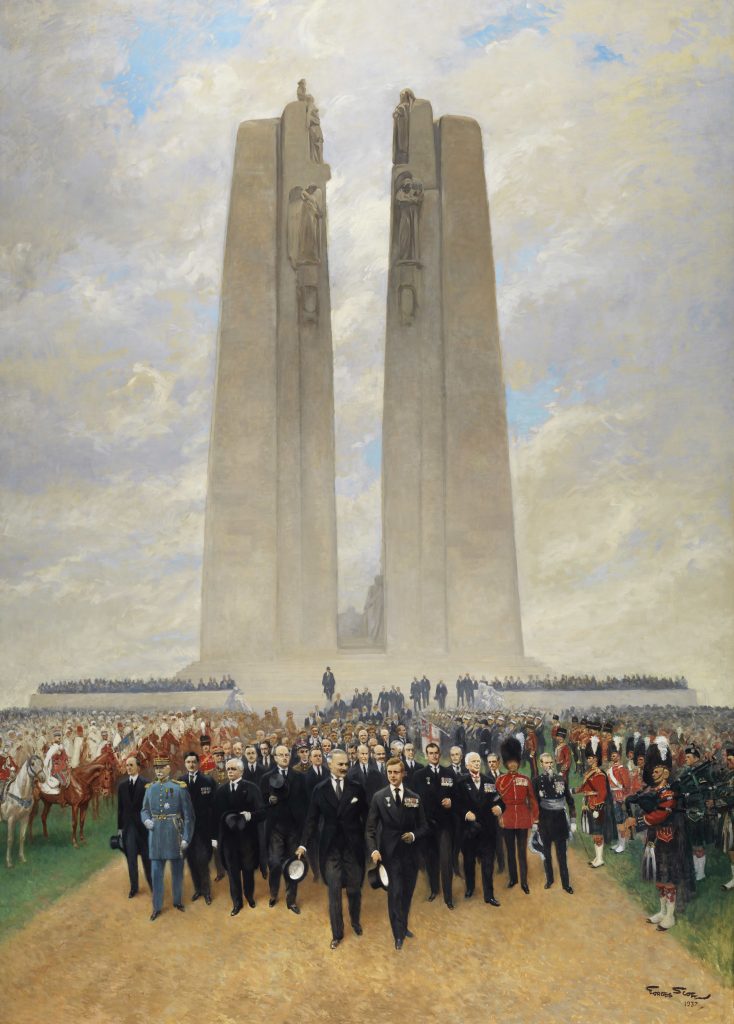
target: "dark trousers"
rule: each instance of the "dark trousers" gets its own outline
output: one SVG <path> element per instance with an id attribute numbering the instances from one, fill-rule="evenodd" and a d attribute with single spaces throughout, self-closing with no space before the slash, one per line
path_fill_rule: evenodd
<path id="1" fill-rule="evenodd" d="M 495 836 L 465 839 L 462 845 L 466 890 L 469 893 L 473 892 L 475 887 L 475 877 L 476 861 L 479 860 L 482 880 L 483 895 L 485 900 L 494 896 L 493 883 L 493 875 L 496 841 Z"/>
<path id="2" fill-rule="evenodd" d="M 249 902 L 254 901 L 254 870 L 246 866 L 235 853 L 228 861 L 227 872 L 231 899 L 234 907 L 243 907 L 243 889 L 245 899 Z"/>
<path id="3" fill-rule="evenodd" d="M 394 939 L 404 939 L 408 924 L 409 911 L 417 878 L 417 863 L 412 853 L 399 851 L 386 865 L 389 876 L 388 895 L 388 912 Z"/>
<path id="4" fill-rule="evenodd" d="M 517 883 L 518 879 L 517 861 L 519 858 L 520 880 L 521 884 L 527 885 L 527 845 L 528 829 L 513 829 L 505 828 L 503 830 L 507 855 L 507 863 L 510 883 Z M 517 845 L 517 860 L 515 851 Z"/>
<path id="5" fill-rule="evenodd" d="M 347 847 L 332 846 L 327 854 L 324 865 L 324 879 L 328 888 L 329 915 L 333 939 L 340 939 L 344 938 L 344 925 L 342 907 L 342 888 L 346 888 L 350 921 L 354 925 L 360 925 L 361 889 L 363 878 L 363 870 L 352 850 Z"/>
<path id="6" fill-rule="evenodd" d="M 451 829 L 437 827 L 425 840 L 425 848 L 426 868 L 431 893 L 438 893 L 441 889 L 445 902 L 451 902 L 453 898 L 452 893 L 453 869 L 453 842 Z"/>
<path id="7" fill-rule="evenodd" d="M 152 891 L 151 865 L 148 850 L 148 841 L 147 834 L 141 837 L 134 825 L 128 825 L 123 830 L 122 839 L 127 862 L 131 892 L 137 892 L 139 885 L 138 856 L 142 858 L 144 874 L 149 887 Z"/>
<path id="8" fill-rule="evenodd" d="M 270 897 L 274 899 L 278 897 L 282 872 L 282 864 L 285 859 L 293 855 L 299 844 L 299 838 L 297 833 L 274 828 L 269 837 L 268 869 Z M 286 902 L 288 906 L 295 904 L 297 896 L 297 883 L 286 878 Z"/>
<path id="9" fill-rule="evenodd" d="M 544 867 L 547 882 L 552 883 L 554 879 L 554 875 L 551 854 L 551 846 L 555 843 L 557 861 L 562 885 L 567 887 L 570 885 L 566 854 L 567 844 L 567 824 L 564 812 L 548 812 L 542 811 L 539 822 L 539 831 L 544 851 Z M 556 815 L 560 814 L 561 821 L 548 820 L 546 814 Z"/>
<path id="10" fill-rule="evenodd" d="M 190 845 L 186 851 L 186 859 L 191 875 L 194 891 L 203 895 L 211 895 L 211 884 L 209 868 L 209 862 L 212 850 L 211 841 L 195 832 Z"/>

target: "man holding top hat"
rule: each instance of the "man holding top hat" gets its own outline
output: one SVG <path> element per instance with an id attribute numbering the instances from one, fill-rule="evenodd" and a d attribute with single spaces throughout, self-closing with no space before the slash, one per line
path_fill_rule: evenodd
<path id="1" fill-rule="evenodd" d="M 146 785 L 140 814 L 143 825 L 148 829 L 149 853 L 151 868 L 153 903 L 152 922 L 162 913 L 165 862 L 170 860 L 171 866 L 174 907 L 183 912 L 183 856 L 192 839 L 194 826 L 194 813 L 190 797 L 185 783 L 170 779 L 170 763 L 167 757 L 155 757 L 154 762 L 156 781 Z"/>
<path id="2" fill-rule="evenodd" d="M 428 827 L 421 798 L 403 785 L 404 767 L 401 758 L 391 758 L 387 764 L 388 786 L 376 792 L 370 805 L 366 828 L 367 845 L 374 866 L 383 862 L 388 874 L 388 912 L 396 948 L 401 950 L 405 938 L 414 937 L 408 928 L 408 918 L 418 870 L 416 842 L 428 835 Z M 381 829 L 378 847 L 378 825 Z"/>
<path id="3" fill-rule="evenodd" d="M 308 797 L 303 774 L 290 767 L 290 751 L 286 745 L 277 745 L 273 753 L 276 764 L 275 768 L 262 776 L 260 785 L 267 811 L 266 826 L 270 893 L 269 906 L 273 907 L 277 902 L 284 861 L 293 857 L 300 840 L 308 807 Z M 291 873 L 285 876 L 286 902 L 287 908 L 297 915 L 301 913 L 296 901 L 298 881 Z"/>
<path id="4" fill-rule="evenodd" d="M 226 764 L 228 781 L 217 788 L 214 798 L 213 814 L 217 839 L 212 839 L 212 845 L 217 848 L 229 879 L 230 893 L 233 905 L 229 916 L 237 916 L 244 906 L 243 894 L 249 906 L 254 908 L 254 874 L 260 860 L 258 823 L 265 819 L 266 811 L 259 787 L 243 778 L 243 762 L 238 758 L 230 758 Z"/>
<path id="5" fill-rule="evenodd" d="M 331 949 L 337 948 L 344 936 L 341 889 L 346 888 L 350 921 L 355 934 L 362 935 L 360 920 L 361 891 L 364 875 L 364 832 L 367 804 L 364 787 L 356 780 L 347 779 L 348 759 L 344 752 L 337 748 L 329 759 L 330 776 L 314 788 L 300 844 L 294 854 L 301 860 L 312 841 L 317 837 L 320 874 L 328 888 L 329 914 L 332 932 Z"/>

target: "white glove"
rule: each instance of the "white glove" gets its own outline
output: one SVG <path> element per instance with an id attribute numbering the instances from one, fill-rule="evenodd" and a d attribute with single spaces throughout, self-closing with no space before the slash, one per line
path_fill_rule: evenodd
<path id="1" fill-rule="evenodd" d="M 185 852 L 189 845 L 186 841 L 182 840 L 180 845 L 182 850 L 180 851 Z"/>
<path id="2" fill-rule="evenodd" d="M 154 827 L 154 822 L 152 819 L 148 819 L 144 821 L 144 826 L 150 831 L 152 831 Z"/>
<path id="3" fill-rule="evenodd" d="M 244 817 L 246 822 L 250 821 L 252 816 L 250 811 L 244 811 L 239 813 Z"/>
<path id="4" fill-rule="evenodd" d="M 123 832 L 123 830 L 122 829 L 118 829 L 117 831 L 117 835 L 121 840 Z"/>
<path id="5" fill-rule="evenodd" d="M 211 842 L 213 848 L 216 849 L 218 848 L 218 841 L 213 839 Z"/>
<path id="6" fill-rule="evenodd" d="M 572 823 L 571 821 L 571 829 L 572 833 L 576 833 L 577 829 L 577 824 L 574 820 Z"/>
<path id="7" fill-rule="evenodd" d="M 533 823 L 532 826 L 532 832 L 537 832 L 538 828 L 538 824 L 537 823 Z"/>

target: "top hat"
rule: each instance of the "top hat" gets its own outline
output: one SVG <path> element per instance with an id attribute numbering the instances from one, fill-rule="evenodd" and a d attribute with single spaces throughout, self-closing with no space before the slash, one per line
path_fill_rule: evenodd
<path id="1" fill-rule="evenodd" d="M 109 842 L 110 848 L 114 850 L 119 850 L 124 853 L 125 852 L 123 843 L 121 837 L 116 834 L 110 837 Z"/>
<path id="2" fill-rule="evenodd" d="M 245 819 L 241 813 L 232 812 L 225 815 L 224 818 L 224 823 L 226 827 L 232 831 L 244 831 L 247 823 Z"/>
<path id="3" fill-rule="evenodd" d="M 283 862 L 282 867 L 282 872 L 286 879 L 297 883 L 301 881 L 305 878 L 308 871 L 308 864 L 304 856 L 300 859 L 294 856 L 286 858 Z"/>
<path id="4" fill-rule="evenodd" d="M 387 890 L 389 886 L 389 876 L 387 870 L 381 860 L 378 864 L 371 868 L 367 873 L 369 883 L 372 889 L 382 889 Z"/>

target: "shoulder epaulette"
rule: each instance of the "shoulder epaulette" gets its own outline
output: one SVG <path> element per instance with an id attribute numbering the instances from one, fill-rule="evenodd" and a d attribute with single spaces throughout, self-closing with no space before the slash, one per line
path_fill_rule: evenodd
<path id="1" fill-rule="evenodd" d="M 168 780 L 173 782 L 181 787 L 186 788 L 187 783 L 181 780 Z"/>
<path id="2" fill-rule="evenodd" d="M 149 782 L 145 784 L 145 789 L 149 788 L 149 787 L 154 784 L 151 782 Z"/>

